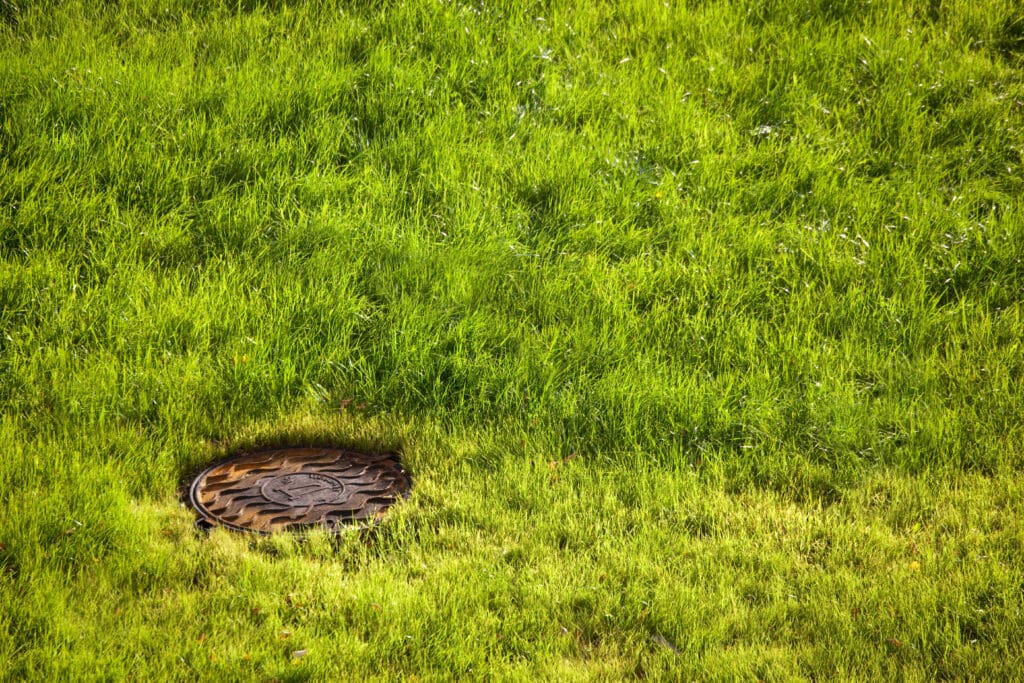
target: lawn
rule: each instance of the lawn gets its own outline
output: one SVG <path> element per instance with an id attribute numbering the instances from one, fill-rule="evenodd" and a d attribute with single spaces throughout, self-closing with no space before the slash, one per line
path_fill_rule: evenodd
<path id="1" fill-rule="evenodd" d="M 207 0 L 0 0 L 0 680 L 589 680 L 1012 679 L 1024 676 L 1024 15 L 1016 0 L 749 0 L 490 3 Z M 198 531 L 179 491 L 199 469 L 234 452 L 279 444 L 324 444 L 400 450 L 414 493 L 373 530 L 295 538 Z"/>

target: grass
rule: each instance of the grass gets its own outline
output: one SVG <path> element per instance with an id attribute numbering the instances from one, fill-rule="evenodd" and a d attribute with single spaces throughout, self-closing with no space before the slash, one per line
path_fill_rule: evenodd
<path id="1" fill-rule="evenodd" d="M 705 679 L 1011 679 L 1021 676 L 1024 587 L 1024 225 L 1021 206 L 1024 133 L 1024 15 L 1012 0 L 814 0 L 496 4 L 157 0 L 0 3 L 0 678 L 15 679 Z M 401 448 L 416 489 L 375 532 L 305 540 L 196 533 L 176 490 L 199 467 L 239 448 L 290 442 Z"/>

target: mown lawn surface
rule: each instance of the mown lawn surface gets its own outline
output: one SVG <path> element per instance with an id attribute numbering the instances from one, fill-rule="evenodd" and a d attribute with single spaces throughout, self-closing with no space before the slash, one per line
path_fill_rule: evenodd
<path id="1" fill-rule="evenodd" d="M 0 1 L 0 678 L 45 680 L 672 679 L 1009 679 L 1024 676 L 1024 212 L 1024 12 L 1014 0 L 751 0 L 488 3 L 154 0 Z M 373 532 L 301 539 L 197 532 L 177 490 L 199 468 L 239 449 L 285 443 L 401 448 L 415 494 Z"/>

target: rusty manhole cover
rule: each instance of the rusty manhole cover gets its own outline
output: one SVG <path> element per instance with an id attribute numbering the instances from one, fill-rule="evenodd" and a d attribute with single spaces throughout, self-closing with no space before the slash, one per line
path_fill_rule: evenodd
<path id="1" fill-rule="evenodd" d="M 199 524 L 267 534 L 278 531 L 321 528 L 336 532 L 349 525 L 376 520 L 396 501 L 409 495 L 411 482 L 396 453 L 367 453 L 335 448 L 281 448 L 246 453 L 212 466 L 196 477 L 189 490 L 190 501 L 201 517 Z"/>

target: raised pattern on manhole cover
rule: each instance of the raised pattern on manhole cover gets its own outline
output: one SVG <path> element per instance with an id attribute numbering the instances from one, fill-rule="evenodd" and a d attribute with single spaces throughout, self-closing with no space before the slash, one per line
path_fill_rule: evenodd
<path id="1" fill-rule="evenodd" d="M 396 501 L 409 495 L 411 482 L 396 453 L 369 453 L 333 448 L 281 448 L 245 453 L 208 468 L 193 481 L 189 493 L 190 502 L 206 524 L 263 533 L 319 527 L 335 532 L 347 525 L 378 518 Z"/>

